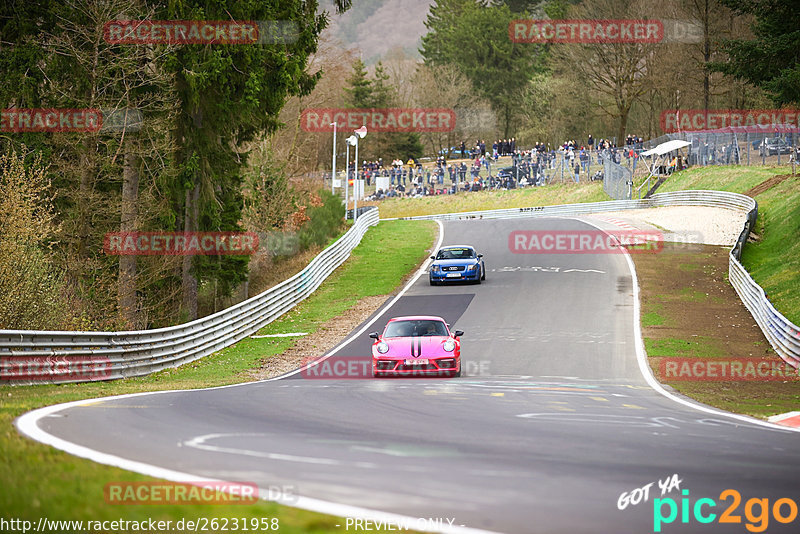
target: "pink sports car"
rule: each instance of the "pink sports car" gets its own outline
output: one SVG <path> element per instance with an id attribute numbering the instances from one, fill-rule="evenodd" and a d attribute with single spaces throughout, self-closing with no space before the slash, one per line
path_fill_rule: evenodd
<path id="1" fill-rule="evenodd" d="M 461 376 L 460 337 L 464 332 L 457 330 L 451 334 L 448 324 L 440 316 L 408 316 L 389 319 L 382 336 L 375 332 L 368 335 L 376 341 L 372 347 L 373 376 Z"/>

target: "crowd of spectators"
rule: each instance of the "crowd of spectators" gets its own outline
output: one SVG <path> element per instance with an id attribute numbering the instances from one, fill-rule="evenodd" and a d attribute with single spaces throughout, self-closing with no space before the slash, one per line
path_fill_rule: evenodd
<path id="1" fill-rule="evenodd" d="M 517 149 L 515 138 L 496 140 L 488 150 L 484 140 L 477 140 L 470 150 L 463 140 L 458 151 L 465 156 L 458 162 L 448 162 L 444 154 L 438 157 L 433 165 L 425 167 L 415 157 L 405 161 L 398 159 L 385 166 L 381 159 L 362 163 L 359 175 L 370 186 L 376 176 L 389 177 L 388 187 L 380 187 L 366 200 L 376 200 L 395 197 L 417 197 L 494 189 L 512 189 L 523 187 L 544 185 L 551 176 L 558 174 L 578 182 L 583 174 L 588 180 L 603 180 L 602 171 L 597 171 L 593 177 L 588 173 L 592 164 L 603 164 L 603 158 L 609 158 L 617 164 L 630 164 L 643 149 L 643 141 L 641 137 L 629 133 L 623 146 L 618 146 L 610 139 L 596 139 L 590 134 L 583 145 L 573 140 L 566 140 L 557 146 L 538 141 L 528 150 Z M 511 166 L 497 168 L 498 158 L 511 155 Z M 678 158 L 670 163 L 673 169 L 680 169 L 689 162 Z"/>

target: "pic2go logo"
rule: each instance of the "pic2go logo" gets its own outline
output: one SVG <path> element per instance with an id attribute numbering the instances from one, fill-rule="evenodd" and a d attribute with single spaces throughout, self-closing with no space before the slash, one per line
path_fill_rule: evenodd
<path id="1" fill-rule="evenodd" d="M 713 499 L 707 498 L 698 499 L 692 506 L 689 497 L 689 490 L 682 490 L 683 497 L 680 505 L 672 498 L 656 498 L 653 502 L 653 528 L 655 533 L 662 532 L 662 525 L 675 522 L 680 511 L 681 523 L 687 524 L 691 522 L 690 512 L 696 522 L 705 524 L 714 522 L 718 515 L 710 511 L 718 505 Z M 788 524 L 795 520 L 798 515 L 798 504 L 789 498 L 782 498 L 774 501 L 771 508 L 769 498 L 751 498 L 744 504 L 744 515 L 748 522 L 744 524 L 747 531 L 757 533 L 763 532 L 768 528 L 770 515 L 779 523 Z M 719 500 L 725 502 L 730 498 L 732 502 L 719 516 L 718 523 L 735 524 L 742 524 L 742 516 L 735 514 L 742 501 L 741 495 L 737 490 L 727 489 L 720 493 Z"/>

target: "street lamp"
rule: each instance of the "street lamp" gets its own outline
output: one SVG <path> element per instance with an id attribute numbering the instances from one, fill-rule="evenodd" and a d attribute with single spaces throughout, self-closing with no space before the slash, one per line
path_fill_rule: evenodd
<path id="1" fill-rule="evenodd" d="M 336 142 L 337 124 L 338 123 L 334 122 L 329 124 L 333 127 L 333 144 L 332 167 L 332 174 L 331 178 L 332 182 L 332 188 L 331 190 L 332 194 L 335 194 L 334 186 L 334 182 L 336 175 Z"/>
<path id="2" fill-rule="evenodd" d="M 349 207 L 349 149 L 351 145 L 357 145 L 357 137 L 354 135 L 352 135 L 346 139 L 346 177 L 344 185 L 345 189 L 345 220 L 347 220 L 346 212 Z"/>
<path id="3" fill-rule="evenodd" d="M 365 137 L 367 133 L 367 129 L 365 125 L 361 125 L 363 126 L 358 129 L 354 131 L 357 136 L 350 136 L 355 139 L 355 169 L 354 194 L 354 225 L 357 220 L 357 201 L 359 189 L 358 168 L 358 139 Z"/>

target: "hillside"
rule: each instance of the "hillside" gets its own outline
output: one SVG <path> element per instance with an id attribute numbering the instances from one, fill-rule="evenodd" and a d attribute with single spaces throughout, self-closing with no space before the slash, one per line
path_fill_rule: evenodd
<path id="1" fill-rule="evenodd" d="M 419 57 L 418 49 L 420 45 L 421 36 L 427 32 L 424 23 L 432 0 L 360 0 L 353 3 L 353 7 L 342 15 L 337 15 L 330 0 L 322 0 L 319 7 L 330 14 L 330 25 L 326 31 L 344 43 L 346 48 L 359 48 L 363 54 L 363 61 L 368 64 L 375 63 L 391 50 L 398 48 L 415 57 Z"/>

